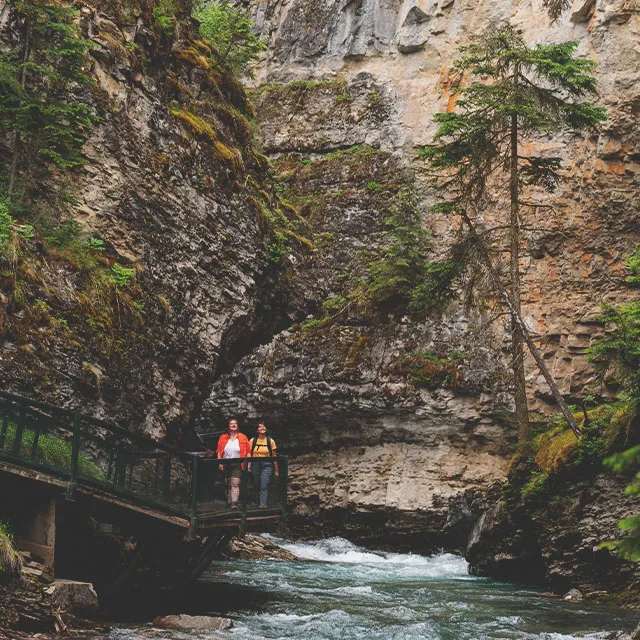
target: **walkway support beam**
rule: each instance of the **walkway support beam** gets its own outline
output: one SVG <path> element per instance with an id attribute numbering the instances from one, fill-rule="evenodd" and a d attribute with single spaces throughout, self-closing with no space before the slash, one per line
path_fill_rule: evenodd
<path id="1" fill-rule="evenodd" d="M 78 413 L 76 412 L 73 417 L 73 432 L 71 458 L 70 471 L 70 480 L 67 489 L 66 498 L 70 501 L 74 501 L 77 486 L 78 464 L 80 444 L 80 418 Z"/>

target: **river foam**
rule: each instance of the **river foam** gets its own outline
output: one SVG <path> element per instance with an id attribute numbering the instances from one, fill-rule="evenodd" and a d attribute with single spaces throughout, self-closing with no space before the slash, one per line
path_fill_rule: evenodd
<path id="1" fill-rule="evenodd" d="M 289 541 L 273 536 L 265 536 L 272 542 L 289 551 L 301 559 L 332 563 L 367 565 L 382 565 L 393 566 L 397 569 L 404 566 L 414 568 L 422 575 L 432 577 L 443 577 L 468 576 L 468 563 L 460 556 L 444 553 L 429 557 L 413 554 L 402 554 L 378 551 L 368 551 L 342 538 L 336 537 L 322 540 L 306 542 L 296 541 Z"/>
<path id="2" fill-rule="evenodd" d="M 535 589 L 469 576 L 467 563 L 460 556 L 444 553 L 429 557 L 367 550 L 340 538 L 304 542 L 287 540 L 269 536 L 270 540 L 298 556 L 302 561 L 250 560 L 227 560 L 213 563 L 202 579 L 220 595 L 206 611 L 188 612 L 231 617 L 234 623 L 232 630 L 213 634 L 217 640 L 426 640 L 603 640 L 614 630 L 635 626 L 637 618 L 629 613 L 588 603 L 577 604 L 541 597 Z M 194 640 L 198 637 L 157 630 L 147 627 L 128 631 L 114 630 L 107 640 Z"/>

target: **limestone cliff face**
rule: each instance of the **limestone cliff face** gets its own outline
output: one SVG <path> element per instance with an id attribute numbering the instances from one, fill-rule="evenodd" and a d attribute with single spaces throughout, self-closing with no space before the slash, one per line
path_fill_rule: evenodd
<path id="1" fill-rule="evenodd" d="M 597 61 L 598 103 L 608 108 L 609 118 L 597 133 L 535 141 L 540 151 L 563 156 L 568 181 L 553 196 L 554 212 L 540 210 L 528 223 L 523 302 L 527 322 L 540 336 L 539 345 L 563 393 L 572 396 L 597 385 L 584 351 L 603 331 L 597 320 L 601 301 L 615 303 L 625 299 L 624 260 L 638 239 L 640 172 L 637 119 L 640 108 L 640 50 L 637 45 L 640 19 L 635 1 L 577 0 L 555 25 L 550 23 L 540 1 L 418 0 L 254 0 L 248 6 L 269 47 L 257 67 L 254 99 L 260 120 L 262 144 L 281 172 L 290 198 L 302 207 L 319 241 L 317 260 L 297 262 L 298 285 L 310 313 L 341 290 L 342 282 L 363 271 L 362 250 L 379 244 L 381 227 L 391 205 L 389 198 L 371 196 L 371 181 L 383 187 L 385 195 L 396 193 L 400 183 L 421 189 L 420 178 L 406 172 L 413 165 L 416 148 L 432 139 L 434 113 L 452 107 L 452 88 L 465 81 L 452 66 L 458 46 L 506 19 L 523 28 L 528 42 L 579 41 L 579 53 Z M 443 313 L 417 319 L 391 313 L 366 322 L 356 313 L 338 316 L 330 326 L 309 333 L 294 326 L 259 348 L 216 382 L 202 414 L 208 418 L 238 412 L 244 417 L 267 416 L 295 458 L 293 497 L 301 526 L 332 514 L 340 524 L 332 529 L 374 539 L 397 527 L 404 513 L 407 532 L 420 530 L 433 541 L 448 515 L 447 500 L 504 477 L 509 444 L 499 419 L 501 407 L 508 406 L 507 327 L 495 321 L 486 305 L 454 303 Z M 397 375 L 409 355 L 420 350 L 441 356 L 460 351 L 459 376 L 425 384 L 410 374 Z M 424 221 L 432 233 L 432 258 L 442 257 L 457 235 L 453 221 L 424 213 Z M 550 394 L 532 361 L 525 362 L 532 407 L 548 413 Z M 371 145 L 380 152 L 370 155 L 363 171 L 361 154 L 352 145 Z M 487 223 L 500 219 L 487 213 Z"/>

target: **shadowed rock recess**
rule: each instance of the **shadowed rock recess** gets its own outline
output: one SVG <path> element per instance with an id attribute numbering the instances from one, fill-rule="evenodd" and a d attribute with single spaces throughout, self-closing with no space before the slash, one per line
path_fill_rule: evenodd
<path id="1" fill-rule="evenodd" d="M 624 261 L 639 240 L 640 164 L 640 15 L 633 1 L 579 0 L 553 25 L 538 0 L 251 0 L 245 3 L 268 46 L 245 89 L 211 62 L 178 0 L 179 26 L 170 40 L 152 19 L 154 1 L 83 1 L 79 22 L 96 47 L 90 54 L 95 85 L 73 98 L 93 105 L 101 118 L 84 146 L 87 164 L 70 176 L 50 176 L 74 189 L 72 212 L 87 233 L 104 240 L 103 269 L 116 263 L 137 269 L 132 286 L 96 292 L 93 278 L 68 254 L 27 239 L 13 273 L 1 273 L 0 334 L 3 338 L 0 374 L 15 390 L 116 420 L 175 442 L 192 428 L 219 429 L 235 414 L 249 434 L 258 417 L 266 419 L 281 451 L 291 456 L 291 532 L 306 536 L 341 535 L 376 546 L 427 552 L 441 547 L 465 550 L 480 573 L 519 578 L 517 566 L 540 567 L 533 578 L 563 589 L 566 584 L 617 589 L 621 581 L 604 571 L 600 579 L 591 554 L 599 541 L 616 537 L 615 517 L 599 518 L 597 509 L 588 512 L 589 527 L 581 527 L 584 505 L 620 498 L 611 514 L 624 515 L 622 485 L 608 479 L 573 496 L 573 537 L 566 535 L 562 559 L 550 558 L 549 518 L 529 530 L 526 544 L 518 537 L 531 521 L 505 522 L 496 511 L 515 441 L 510 421 L 509 326 L 490 296 L 469 296 L 463 286 L 446 308 L 409 311 L 406 299 L 388 297 L 383 304 L 370 305 L 353 295 L 388 240 L 388 219 L 399 206 L 417 206 L 428 233 L 427 250 L 431 262 L 446 260 L 460 233 L 456 221 L 430 211 L 415 153 L 434 134 L 433 114 L 453 107 L 452 90 L 462 81 L 453 64 L 458 46 L 506 19 L 523 28 L 529 43 L 579 40 L 579 53 L 597 61 L 598 102 L 610 115 L 598 133 L 535 141 L 538 150 L 563 157 L 567 179 L 553 196 L 554 210 L 536 209 L 523 262 L 522 311 L 561 390 L 569 399 L 594 390 L 598 383 L 585 351 L 603 332 L 599 304 L 626 301 Z M 531 407 L 546 414 L 554 410 L 546 383 L 528 356 L 525 365 Z M 484 550 L 488 536 L 510 540 L 511 548 Z M 579 555 L 585 571 L 571 581 L 565 572 Z"/>

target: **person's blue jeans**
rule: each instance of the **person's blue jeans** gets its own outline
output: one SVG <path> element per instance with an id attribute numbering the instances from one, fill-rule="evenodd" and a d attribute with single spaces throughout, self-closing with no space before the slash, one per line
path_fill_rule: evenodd
<path id="1" fill-rule="evenodd" d="M 254 488 L 258 499 L 258 507 L 263 508 L 267 507 L 268 493 L 269 485 L 273 474 L 274 468 L 273 462 L 268 461 L 260 462 L 256 462 L 255 459 L 252 463 L 252 472 Z"/>

